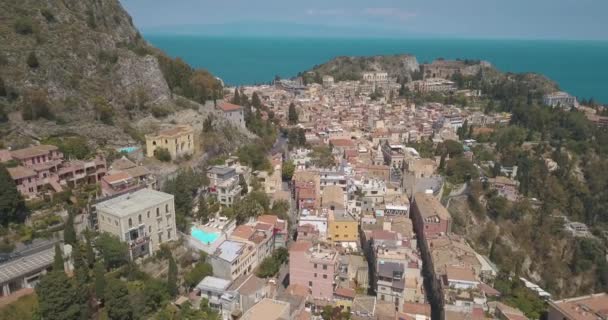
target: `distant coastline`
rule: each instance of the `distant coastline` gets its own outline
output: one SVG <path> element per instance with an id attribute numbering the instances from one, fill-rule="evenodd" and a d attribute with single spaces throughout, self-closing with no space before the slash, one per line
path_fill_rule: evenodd
<path id="1" fill-rule="evenodd" d="M 144 37 L 150 42 L 173 56 L 179 56 L 194 66 L 205 68 L 222 78 L 229 85 L 241 85 L 270 82 L 277 75 L 284 77 L 291 77 L 302 71 L 310 69 L 315 65 L 324 63 L 336 56 L 344 55 L 353 56 L 365 56 L 409 53 L 415 55 L 420 63 L 438 58 L 454 59 L 459 58 L 487 60 L 504 72 L 534 72 L 542 74 L 556 81 L 561 89 L 581 98 L 593 98 L 597 101 L 608 103 L 608 45 L 608 41 L 576 40 L 512 40 L 417 38 L 400 39 L 396 38 L 318 38 L 298 37 L 294 38 L 280 37 L 242 37 L 171 34 L 167 33 L 145 33 Z"/>

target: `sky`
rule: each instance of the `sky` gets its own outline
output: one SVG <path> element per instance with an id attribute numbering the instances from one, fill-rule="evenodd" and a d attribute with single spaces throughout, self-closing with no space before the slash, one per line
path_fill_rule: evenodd
<path id="1" fill-rule="evenodd" d="M 144 32 L 176 32 L 225 35 L 249 35 L 280 36 L 284 35 L 319 36 L 370 36 L 411 37 L 424 36 L 477 38 L 559 39 L 578 40 L 608 40 L 608 0 L 307 0 L 303 1 L 285 0 L 121 0 L 122 4 L 133 17 L 136 25 Z"/>

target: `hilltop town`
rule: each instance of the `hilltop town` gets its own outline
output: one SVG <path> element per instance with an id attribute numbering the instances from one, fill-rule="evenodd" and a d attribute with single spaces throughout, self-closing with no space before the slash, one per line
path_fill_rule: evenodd
<path id="1" fill-rule="evenodd" d="M 67 139 L 0 150 L 2 183 L 10 188 L 3 221 L 1 274 L 2 298 L 16 317 L 25 317 L 32 302 L 47 319 L 81 317 L 120 319 L 525 319 L 605 319 L 608 294 L 596 293 L 608 288 L 606 253 L 606 216 L 599 213 L 590 219 L 563 199 L 570 189 L 555 179 L 589 181 L 589 192 L 599 192 L 605 183 L 588 175 L 606 162 L 593 156 L 607 151 L 597 147 L 580 145 L 590 137 L 601 140 L 608 121 L 603 108 L 564 93 L 532 75 L 501 75 L 487 62 L 439 60 L 428 64 L 408 64 L 407 77 L 379 70 L 363 71 L 353 79 L 337 80 L 319 67 L 295 79 L 275 80 L 273 84 L 224 89 L 222 99 L 206 102 L 203 126 L 193 126 L 187 121 L 168 123 L 142 137 L 144 142 L 114 150 L 85 150 L 83 145 Z M 527 103 L 528 112 L 556 114 L 559 120 L 546 116 L 543 127 L 523 115 L 521 103 Z M 230 130 L 252 138 L 253 142 L 231 149 Z M 532 228 L 551 228 L 553 232 L 534 232 Z M 577 162 L 577 156 L 586 157 L 588 163 Z"/>

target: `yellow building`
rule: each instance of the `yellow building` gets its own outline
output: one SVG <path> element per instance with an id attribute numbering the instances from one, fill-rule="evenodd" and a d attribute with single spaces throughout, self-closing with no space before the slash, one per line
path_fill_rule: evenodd
<path id="1" fill-rule="evenodd" d="M 334 211 L 330 211 L 328 215 L 328 240 L 329 240 L 335 243 L 338 242 L 352 242 L 359 243 L 358 228 L 358 221 L 352 216 L 343 210 L 336 210 Z"/>
<path id="2" fill-rule="evenodd" d="M 181 156 L 192 155 L 194 152 L 195 145 L 194 140 L 194 131 L 192 127 L 188 125 L 180 125 L 173 128 L 161 131 L 156 134 L 145 135 L 146 143 L 147 157 L 153 157 L 157 148 L 166 148 L 169 152 L 172 158 L 175 159 Z"/>

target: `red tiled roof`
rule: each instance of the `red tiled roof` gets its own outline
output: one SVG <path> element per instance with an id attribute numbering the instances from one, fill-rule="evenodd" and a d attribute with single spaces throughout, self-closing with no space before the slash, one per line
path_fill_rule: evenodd
<path id="1" fill-rule="evenodd" d="M 403 312 L 405 313 L 414 314 L 425 315 L 430 316 L 431 312 L 431 308 L 430 304 L 423 304 L 419 303 L 405 302 L 403 305 Z"/>
<path id="2" fill-rule="evenodd" d="M 334 146 L 339 147 L 353 147 L 354 145 L 353 141 L 348 139 L 330 139 L 330 143 Z"/>
<path id="3" fill-rule="evenodd" d="M 273 229 L 273 225 L 271 224 L 261 222 L 256 224 L 255 228 L 259 230 L 271 230 Z"/>
<path id="4" fill-rule="evenodd" d="M 108 183 L 111 184 L 115 183 L 115 182 L 127 180 L 131 179 L 131 176 L 127 173 L 123 171 L 119 171 L 119 172 L 109 175 L 106 175 L 102 177 L 103 180 Z"/>
<path id="5" fill-rule="evenodd" d="M 397 238 L 397 233 L 391 231 L 383 230 L 373 230 L 372 233 L 372 238 L 378 240 L 396 240 Z"/>
<path id="6" fill-rule="evenodd" d="M 297 252 L 306 251 L 312 247 L 312 243 L 307 241 L 298 241 L 292 245 L 289 249 L 290 252 Z"/>
<path id="7" fill-rule="evenodd" d="M 276 224 L 278 220 L 278 217 L 274 215 L 262 215 L 257 218 L 258 223 L 259 222 L 261 222 L 273 225 L 277 225 Z"/>
<path id="8" fill-rule="evenodd" d="M 230 103 L 224 102 L 225 103 L 221 103 L 218 107 L 220 107 L 218 108 L 225 112 L 229 112 L 241 110 L 244 107 Z"/>
<path id="9" fill-rule="evenodd" d="M 19 179 L 23 178 L 36 176 L 36 173 L 32 170 L 28 168 L 20 166 L 19 166 L 11 168 L 7 168 L 8 171 L 12 179 Z"/>
<path id="10" fill-rule="evenodd" d="M 355 290 L 348 288 L 337 288 L 334 292 L 335 295 L 352 299 L 354 299 L 354 298 L 356 294 Z"/>
<path id="11" fill-rule="evenodd" d="M 248 239 L 253 235 L 254 231 L 254 229 L 250 226 L 245 225 L 241 225 L 237 227 L 236 227 L 232 234 L 232 236 L 237 237 L 243 239 Z"/>

